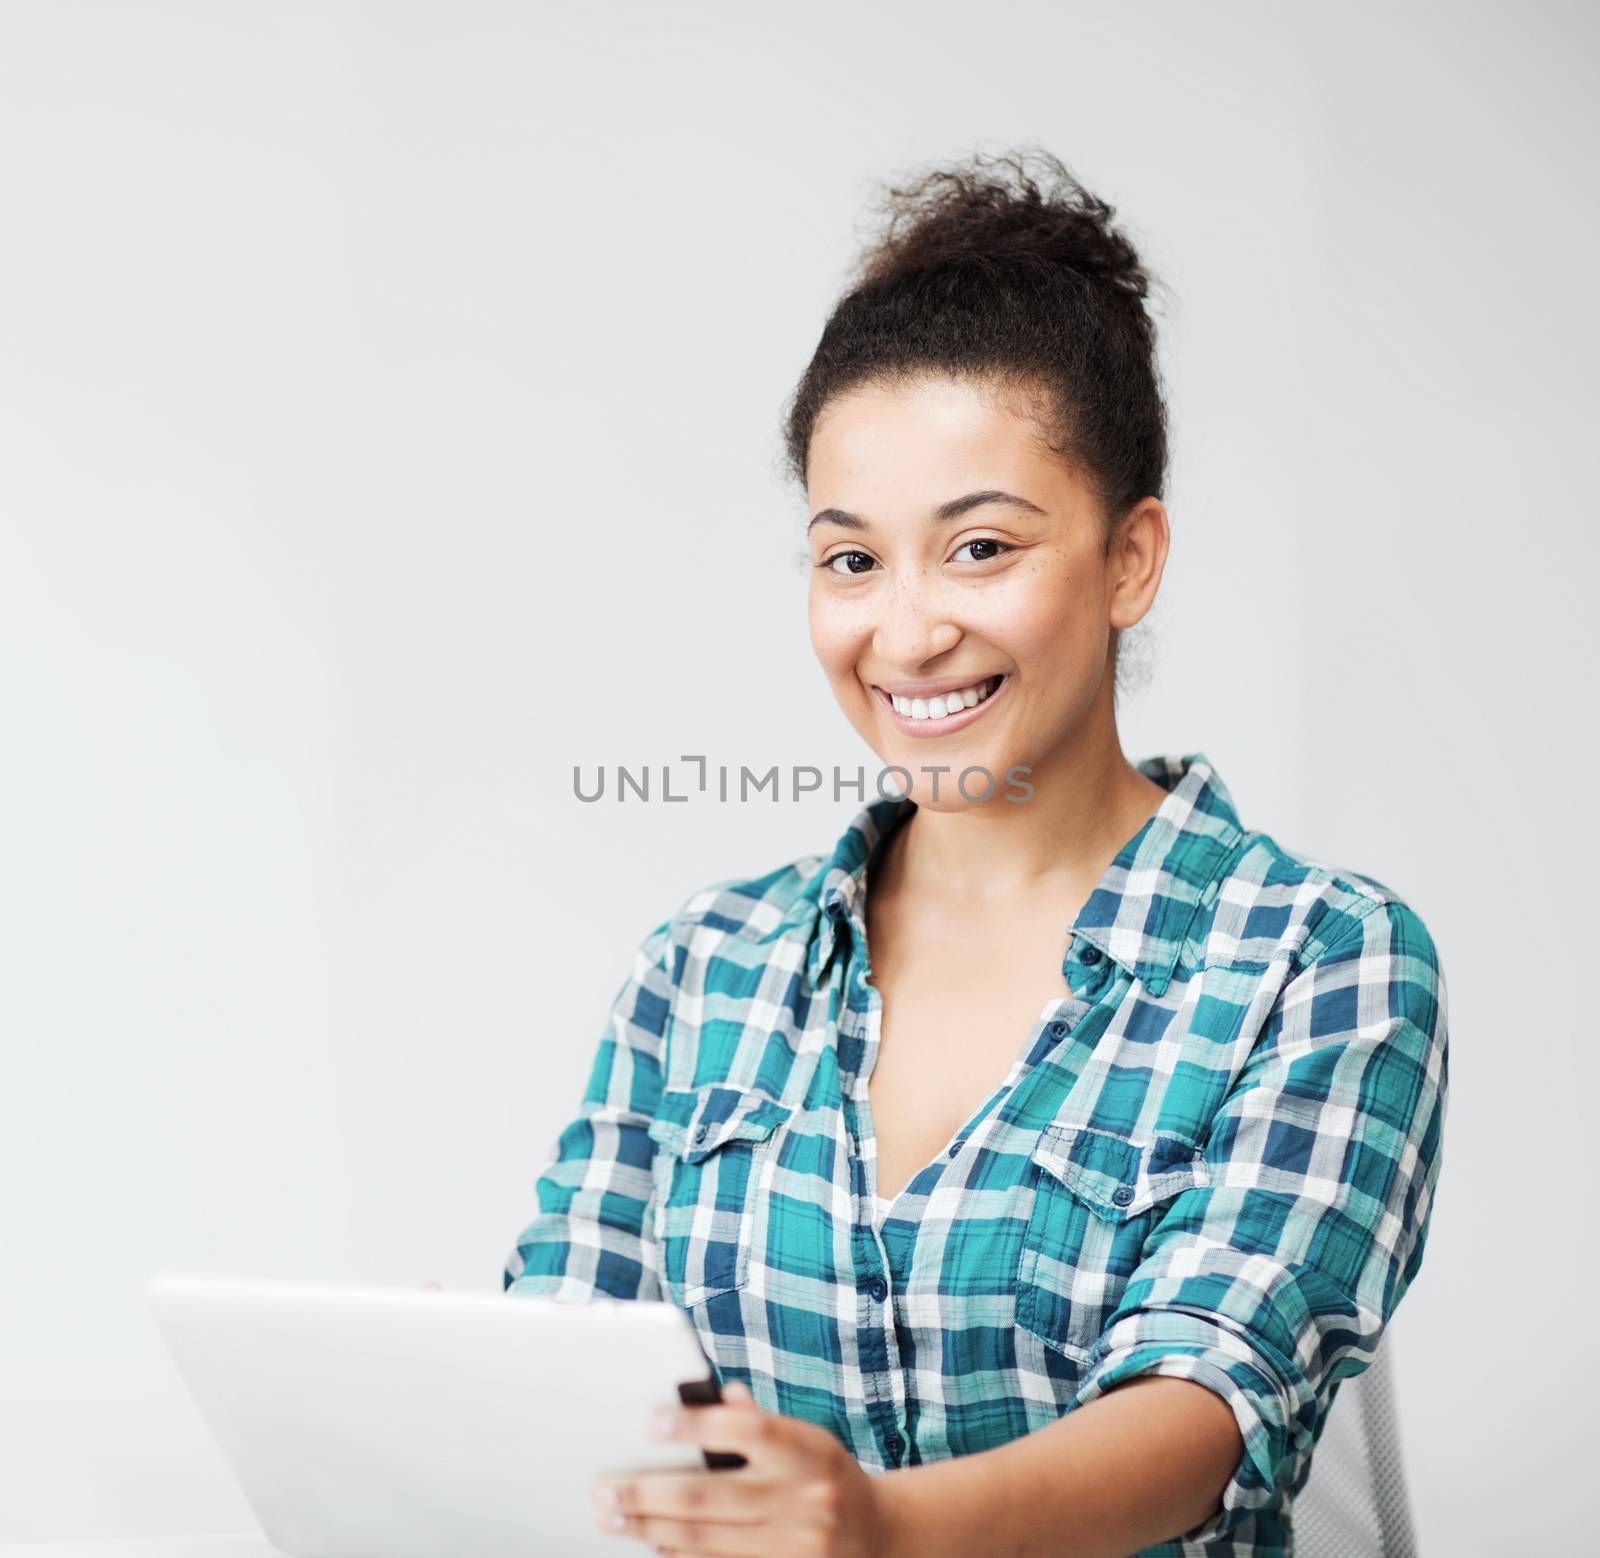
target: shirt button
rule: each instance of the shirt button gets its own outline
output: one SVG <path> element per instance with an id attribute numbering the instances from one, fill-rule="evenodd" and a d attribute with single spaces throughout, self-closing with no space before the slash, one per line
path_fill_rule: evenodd
<path id="1" fill-rule="evenodd" d="M 830 902 L 827 906 L 826 912 L 828 916 L 833 919 L 838 919 L 844 912 L 842 903 L 835 900 Z"/>
<path id="2" fill-rule="evenodd" d="M 887 1285 L 881 1277 L 874 1277 L 868 1287 L 868 1291 L 873 1301 L 882 1302 L 887 1294 Z"/>
<path id="3" fill-rule="evenodd" d="M 896 1433 L 891 1431 L 886 1437 L 885 1442 L 886 1448 L 891 1458 L 898 1459 L 904 1447 L 904 1440 Z"/>
<path id="4" fill-rule="evenodd" d="M 962 1149 L 964 1145 L 964 1140 L 958 1140 L 950 1145 L 947 1155 L 951 1158 L 956 1157 Z"/>
<path id="5" fill-rule="evenodd" d="M 702 1124 L 694 1131 L 694 1139 L 698 1142 L 702 1142 L 709 1136 L 709 1126 L 706 1124 Z"/>
<path id="6" fill-rule="evenodd" d="M 1085 946 L 1080 954 L 1082 962 L 1092 965 L 1098 961 L 1101 955 L 1100 950 L 1092 945 Z"/>
<path id="7" fill-rule="evenodd" d="M 1050 1032 L 1053 1037 L 1060 1038 L 1064 1036 L 1068 1030 L 1068 1025 L 1062 1021 L 1053 1021 L 1050 1026 Z"/>
<path id="8" fill-rule="evenodd" d="M 1131 1202 L 1134 1196 L 1134 1191 L 1132 1187 L 1125 1185 L 1120 1185 L 1113 1192 L 1112 1199 L 1115 1204 L 1125 1206 Z"/>

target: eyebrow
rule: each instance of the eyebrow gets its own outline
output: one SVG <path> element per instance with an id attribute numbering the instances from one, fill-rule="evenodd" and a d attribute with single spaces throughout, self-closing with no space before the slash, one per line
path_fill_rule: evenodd
<path id="1" fill-rule="evenodd" d="M 947 501 L 933 510 L 929 517 L 931 526 L 940 526 L 976 508 L 992 503 L 1006 503 L 1044 516 L 1046 511 L 1024 498 L 996 489 L 986 489 Z M 856 514 L 830 507 L 815 514 L 807 525 L 807 533 L 819 523 L 828 522 L 846 528 L 859 530 L 868 528 L 868 522 Z"/>

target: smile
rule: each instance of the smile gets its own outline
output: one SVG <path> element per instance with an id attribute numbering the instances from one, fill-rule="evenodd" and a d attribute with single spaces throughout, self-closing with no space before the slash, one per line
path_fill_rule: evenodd
<path id="1" fill-rule="evenodd" d="M 927 698 L 909 698 L 890 694 L 875 685 L 873 691 L 891 713 L 897 726 L 920 736 L 942 735 L 963 729 L 979 717 L 1010 680 L 1008 672 L 981 680 L 965 688 Z"/>

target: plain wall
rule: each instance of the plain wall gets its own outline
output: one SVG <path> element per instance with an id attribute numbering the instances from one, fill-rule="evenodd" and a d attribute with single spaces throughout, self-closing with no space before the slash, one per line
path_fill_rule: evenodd
<path id="1" fill-rule="evenodd" d="M 1114 205 L 1170 293 L 1157 299 L 1173 421 L 1172 554 L 1150 629 L 1152 679 L 1121 716 L 1126 754 L 1205 751 L 1253 827 L 1397 888 L 1430 924 L 1445 961 L 1453 1059 L 1443 1172 L 1426 1263 L 1391 1327 L 1409 1471 L 1424 1550 L 1453 1555 L 1583 1551 L 1595 1372 L 1593 1214 L 1581 1212 L 1600 1046 L 1582 1009 L 1595 892 L 1593 428 L 1596 12 L 1576 6 L 988 5 L 28 4 L 0 3 L 0 1307 L 0 1539 L 246 1530 L 253 1522 L 143 1307 L 148 1276 L 168 1268 L 495 1290 L 638 940 L 702 884 L 831 846 L 855 801 L 581 805 L 573 765 L 876 765 L 834 703 L 806 638 L 801 495 L 778 477 L 778 419 L 852 258 L 878 181 L 942 158 L 1041 141 Z"/>

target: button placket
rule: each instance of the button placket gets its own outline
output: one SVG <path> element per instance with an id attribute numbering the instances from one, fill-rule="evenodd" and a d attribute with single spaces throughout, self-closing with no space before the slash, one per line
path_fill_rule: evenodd
<path id="1" fill-rule="evenodd" d="M 870 1416 L 880 1428 L 886 1461 L 897 1468 L 908 1446 L 905 1437 L 889 1424 L 904 1419 L 907 1407 L 897 1326 L 886 1273 L 891 1265 L 871 1201 L 862 1162 L 861 1117 L 870 1114 L 868 1079 L 876 1058 L 881 1005 L 870 983 L 864 931 L 844 904 L 834 899 L 826 910 L 833 932 L 840 940 L 841 970 L 837 1019 L 842 1037 L 852 1038 L 860 1063 L 846 1068 L 844 1115 L 850 1157 L 851 1197 L 860 1205 L 862 1221 L 851 1224 L 851 1246 L 858 1272 L 858 1291 L 867 1301 L 856 1339 Z M 964 1137 L 950 1146 L 949 1155 L 954 1158 L 966 1142 Z"/>
<path id="2" fill-rule="evenodd" d="M 898 1421 L 904 1413 L 905 1405 L 900 1368 L 900 1352 L 887 1281 L 880 1274 L 860 1283 L 860 1289 L 871 1302 L 868 1313 L 857 1337 L 869 1414 L 879 1425 Z M 906 1443 L 894 1427 L 885 1427 L 883 1434 L 884 1453 L 891 1466 L 897 1466 Z M 882 1250 L 875 1236 L 874 1243 Z"/>

